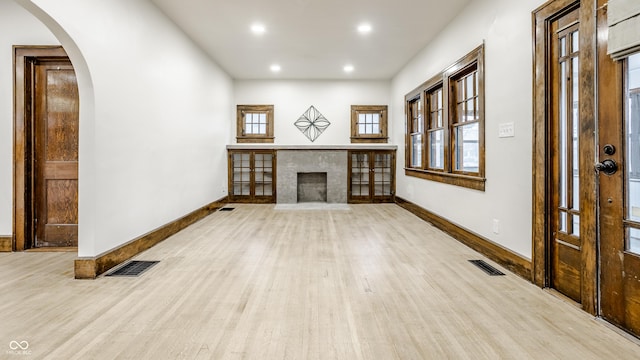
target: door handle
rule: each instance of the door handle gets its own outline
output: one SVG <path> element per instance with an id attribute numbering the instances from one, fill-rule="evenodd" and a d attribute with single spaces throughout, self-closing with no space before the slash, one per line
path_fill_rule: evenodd
<path id="1" fill-rule="evenodd" d="M 596 171 L 601 172 L 607 175 L 611 175 L 617 172 L 618 168 L 618 167 L 617 163 L 613 160 L 609 159 L 607 159 L 599 163 L 598 162 L 595 166 Z"/>

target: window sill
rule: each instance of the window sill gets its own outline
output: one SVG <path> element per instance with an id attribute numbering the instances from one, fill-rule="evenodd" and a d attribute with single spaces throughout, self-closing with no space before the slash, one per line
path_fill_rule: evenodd
<path id="1" fill-rule="evenodd" d="M 237 143 L 274 143 L 274 137 L 237 137 Z"/>
<path id="2" fill-rule="evenodd" d="M 388 141 L 388 137 L 369 137 L 371 138 L 363 137 L 351 137 L 351 143 L 387 143 Z"/>
<path id="3" fill-rule="evenodd" d="M 405 168 L 405 175 L 443 183 L 472 189 L 481 191 L 485 191 L 486 178 L 480 177 L 456 174 L 439 172 L 417 169 Z"/>

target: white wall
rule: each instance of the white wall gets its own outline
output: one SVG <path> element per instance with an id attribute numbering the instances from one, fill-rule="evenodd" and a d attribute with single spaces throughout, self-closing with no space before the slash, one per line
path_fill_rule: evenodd
<path id="1" fill-rule="evenodd" d="M 13 57 L 12 45 L 56 45 L 60 44 L 53 34 L 36 18 L 13 1 L 0 1 L 0 235 L 9 236 L 12 232 L 13 213 L 12 206 L 13 198 L 12 194 L 13 164 Z"/>
<path id="2" fill-rule="evenodd" d="M 96 256 L 226 195 L 226 159 L 225 146 L 230 140 L 233 95 L 231 79 L 154 6 L 147 1 L 113 0 L 80 1 L 76 0 L 29 0 L 39 7 L 65 31 L 84 59 L 70 55 L 72 62 L 86 61 L 87 73 L 78 74 L 79 83 L 88 75 L 93 89 L 81 88 L 79 221 L 80 225 L 79 256 Z M 83 117 L 83 105 L 92 107 L 90 116 Z M 64 46 L 69 42 L 59 36 Z M 94 103 L 86 101 L 92 95 Z"/>
<path id="3" fill-rule="evenodd" d="M 482 192 L 406 176 L 403 171 L 404 147 L 399 145 L 397 194 L 453 222 L 495 242 L 527 258 L 531 258 L 532 200 L 532 172 L 531 168 L 532 130 L 532 51 L 531 14 L 544 0 L 475 0 L 455 19 L 392 80 L 394 143 L 404 144 L 404 121 L 398 121 L 404 117 L 403 96 L 444 69 L 485 41 L 485 77 L 486 191 Z M 498 138 L 498 124 L 512 122 L 515 126 L 515 138 Z M 499 234 L 495 234 L 492 230 L 493 219 L 499 220 Z"/>
<path id="4" fill-rule="evenodd" d="M 234 115 L 235 120 L 235 105 L 250 104 L 274 104 L 274 129 L 275 143 L 285 145 L 302 145 L 306 144 L 329 145 L 337 145 L 350 144 L 350 111 L 351 105 L 390 105 L 390 82 L 386 81 L 304 81 L 286 80 L 278 81 L 260 80 L 256 81 L 240 80 L 235 82 L 234 90 L 235 94 Z M 295 121 L 312 105 L 320 111 L 331 124 L 313 143 L 301 132 L 294 125 Z M 235 143 L 236 131 L 235 126 L 231 133 L 232 138 Z"/>

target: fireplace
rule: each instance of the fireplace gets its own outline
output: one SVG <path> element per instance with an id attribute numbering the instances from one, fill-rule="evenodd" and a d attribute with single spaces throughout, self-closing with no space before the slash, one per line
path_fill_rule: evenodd
<path id="1" fill-rule="evenodd" d="M 297 203 L 316 202 L 327 202 L 327 172 L 299 172 L 297 175 Z"/>
<path id="2" fill-rule="evenodd" d="M 325 202 L 330 204 L 341 203 L 347 203 L 348 156 L 346 150 L 318 149 L 284 149 L 278 150 L 277 159 L 277 204 L 295 204 L 301 202 Z M 300 181 L 300 173 L 302 177 L 302 184 L 298 185 Z M 304 179 L 309 175 L 311 179 Z"/>

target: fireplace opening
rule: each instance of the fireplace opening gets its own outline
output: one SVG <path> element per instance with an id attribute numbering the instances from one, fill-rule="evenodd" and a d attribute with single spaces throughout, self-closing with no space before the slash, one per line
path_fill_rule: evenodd
<path id="1" fill-rule="evenodd" d="M 327 202 L 327 172 L 304 172 L 302 173 L 297 173 L 297 203 L 314 202 Z"/>

